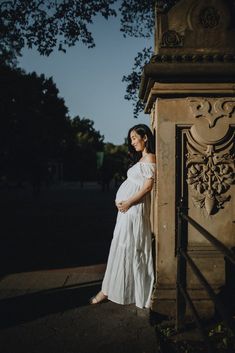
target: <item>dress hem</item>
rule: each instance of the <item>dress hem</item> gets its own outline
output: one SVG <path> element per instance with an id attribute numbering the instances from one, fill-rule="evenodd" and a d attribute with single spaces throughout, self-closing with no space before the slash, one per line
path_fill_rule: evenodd
<path id="1" fill-rule="evenodd" d="M 138 305 L 134 302 L 132 302 L 124 303 L 117 300 L 113 299 L 107 295 L 103 292 L 107 297 L 108 300 L 116 304 L 123 305 L 134 305 L 138 308 L 143 309 L 150 309 L 150 305 L 148 306 L 142 306 Z"/>

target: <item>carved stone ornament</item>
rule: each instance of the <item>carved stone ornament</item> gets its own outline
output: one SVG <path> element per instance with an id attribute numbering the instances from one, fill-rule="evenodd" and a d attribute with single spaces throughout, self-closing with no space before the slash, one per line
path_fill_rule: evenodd
<path id="1" fill-rule="evenodd" d="M 164 47 L 173 48 L 182 47 L 183 45 L 183 36 L 180 35 L 180 34 L 173 30 L 169 30 L 165 32 L 164 32 L 162 36 L 161 45 L 162 49 Z"/>
<path id="2" fill-rule="evenodd" d="M 214 28 L 217 26 L 218 26 L 220 20 L 220 16 L 216 8 L 209 6 L 204 8 L 200 11 L 199 18 L 200 24 L 205 28 L 210 29 Z"/>
<path id="3" fill-rule="evenodd" d="M 208 63 L 208 62 L 212 63 L 214 62 L 218 63 L 229 62 L 234 63 L 235 61 L 235 55 L 231 54 L 193 54 L 190 53 L 186 54 L 172 54 L 168 55 L 164 54 L 165 55 L 159 54 L 153 55 L 151 59 L 150 60 L 151 63 L 162 63 L 166 62 L 181 63 L 195 63 L 199 62 L 203 64 L 204 63 Z"/>
<path id="4" fill-rule="evenodd" d="M 221 99 L 198 99 L 194 98 L 196 99 L 189 99 L 190 105 L 190 107 L 195 118 L 205 118 L 209 123 L 209 127 L 212 128 L 215 126 L 217 120 L 223 117 L 231 117 L 235 109 L 235 99 L 231 98 L 231 99 L 227 98 Z"/>
<path id="5" fill-rule="evenodd" d="M 196 207 L 204 208 L 209 216 L 214 214 L 222 208 L 224 203 L 230 199 L 230 195 L 227 192 L 235 181 L 235 131 L 227 124 L 223 124 L 226 128 L 221 130 L 222 122 L 216 131 L 216 124 L 217 120 L 222 117 L 231 117 L 235 105 L 235 101 L 230 101 L 227 99 L 211 99 L 211 101 L 206 99 L 198 99 L 189 99 L 193 113 L 195 118 L 202 117 L 206 119 L 202 121 L 202 127 L 208 135 L 211 133 L 214 138 L 208 137 L 209 142 L 199 136 L 198 132 L 203 131 L 193 125 L 191 129 L 187 132 L 187 158 L 186 162 L 187 172 L 187 182 L 193 191 L 192 201 Z"/>

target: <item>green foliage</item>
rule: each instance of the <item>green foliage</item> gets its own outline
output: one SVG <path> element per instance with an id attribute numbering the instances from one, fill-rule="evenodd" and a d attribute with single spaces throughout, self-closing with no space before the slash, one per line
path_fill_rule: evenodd
<path id="1" fill-rule="evenodd" d="M 132 72 L 128 75 L 123 77 L 122 81 L 127 83 L 127 85 L 125 99 L 130 100 L 132 101 L 133 105 L 133 114 L 135 118 L 137 118 L 140 112 L 144 110 L 144 105 L 142 101 L 141 102 L 138 96 L 139 88 L 141 80 L 141 76 L 143 69 L 144 65 L 149 62 L 150 59 L 152 54 L 152 49 L 151 47 L 149 48 L 144 48 L 142 52 L 138 52 L 138 53 L 134 60 L 134 65 L 132 69 Z"/>
<path id="2" fill-rule="evenodd" d="M 122 31 L 125 38 L 127 35 L 135 37 L 149 37 L 152 35 L 154 26 L 154 12 L 156 0 L 144 0 L 140 1 L 136 0 L 123 0 L 120 7 L 121 19 L 121 33 Z"/>
<path id="3" fill-rule="evenodd" d="M 70 121 L 70 128 L 71 132 L 70 141 L 64 157 L 64 162 L 65 178 L 70 179 L 83 181 L 88 180 L 97 180 L 97 152 L 103 150 L 104 141 L 104 136 L 100 134 L 100 132 L 95 130 L 93 121 L 89 119 L 77 116 Z"/>
<path id="4" fill-rule="evenodd" d="M 21 70 L 17 70 L 4 66 L 0 66 L 0 73 L 1 77 L 0 86 L 1 91 L 0 104 L 0 176 L 6 175 L 9 179 L 29 179 L 32 173 L 40 174 L 42 170 L 46 170 L 48 163 L 55 161 L 63 162 L 65 175 L 76 180 L 84 178 L 96 178 L 96 152 L 103 149 L 103 141 L 104 137 L 97 131 L 93 128 L 94 122 L 89 119 L 76 117 L 72 120 L 68 115 L 68 111 L 63 99 L 58 97 L 59 92 L 51 77 L 48 79 L 43 75 L 39 76 L 34 73 L 30 74 L 26 74 Z"/>
<path id="5" fill-rule="evenodd" d="M 78 116 L 72 119 L 71 124 L 73 131 L 75 135 L 75 139 L 78 146 L 85 148 L 88 146 L 92 146 L 94 150 L 99 151 L 99 150 L 103 150 L 103 144 L 104 136 L 100 134 L 100 132 L 95 130 L 94 127 L 94 122 L 91 120 L 86 118 L 82 118 L 82 119 Z"/>
<path id="6" fill-rule="evenodd" d="M 160 324 L 156 325 L 156 330 L 157 336 L 161 342 L 160 346 L 162 345 L 165 347 L 167 347 L 169 352 L 186 353 L 203 353 L 207 351 L 207 346 L 205 341 L 199 340 L 194 339 L 194 340 L 184 339 L 184 332 L 180 332 L 178 337 L 174 326 L 171 325 L 167 326 L 163 326 Z M 210 341 L 216 352 L 225 353 L 235 352 L 235 339 L 234 335 L 232 331 L 227 329 L 223 323 L 224 322 L 217 322 L 213 327 L 209 329 L 208 334 Z M 194 332 L 197 336 L 199 333 Z"/>
<path id="7" fill-rule="evenodd" d="M 3 1 L 0 5 L 0 58 L 2 63 L 11 63 L 20 55 L 21 51 L 24 46 L 31 48 L 35 46 L 41 55 L 48 55 L 56 48 L 62 51 L 66 51 L 66 48 L 75 45 L 79 40 L 90 48 L 95 46 L 94 40 L 91 32 L 88 27 L 93 21 L 94 17 L 98 14 L 102 15 L 106 19 L 111 16 L 116 16 L 116 11 L 110 7 L 116 0 L 59 0 L 14 0 L 10 1 Z"/>
<path id="8" fill-rule="evenodd" d="M 43 163 L 50 159 L 60 158 L 63 152 L 69 126 L 69 119 L 67 115 L 67 109 L 62 98 L 58 98 L 58 91 L 51 77 L 47 80 L 44 75 L 38 76 L 34 73 L 26 75 L 23 71 L 10 69 L 9 67 L 0 67 L 1 83 L 0 110 L 0 145 L 1 157 L 0 157 L 2 168 L 13 172 L 13 168 L 18 170 L 18 174 L 22 170 L 29 170 L 32 163 Z"/>
<path id="9" fill-rule="evenodd" d="M 225 326 L 223 322 L 219 322 L 210 330 L 208 334 L 211 340 L 216 348 L 223 352 L 235 351 L 235 337 L 233 332 Z"/>
<path id="10" fill-rule="evenodd" d="M 103 156 L 102 161 L 99 165 L 98 172 L 98 178 L 103 189 L 104 190 L 109 188 L 109 183 L 113 178 L 116 186 L 126 178 L 126 174 L 128 167 L 128 148 L 126 144 L 120 145 L 115 145 L 111 143 L 106 143 L 104 146 Z"/>
<path id="11" fill-rule="evenodd" d="M 129 161 L 128 152 L 128 148 L 126 144 L 119 145 L 115 145 L 111 143 L 106 143 L 104 147 L 104 163 L 110 162 L 108 163 L 113 166 L 112 167 L 112 175 L 117 177 L 120 181 L 124 178 L 126 178 L 126 174 L 128 167 Z"/>

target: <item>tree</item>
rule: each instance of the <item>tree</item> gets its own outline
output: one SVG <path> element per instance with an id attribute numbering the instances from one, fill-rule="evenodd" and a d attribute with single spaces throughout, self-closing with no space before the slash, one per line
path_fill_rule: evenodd
<path id="1" fill-rule="evenodd" d="M 0 88 L 1 92 L 0 99 L 0 176 L 6 175 L 8 179 L 19 180 L 29 180 L 33 181 L 45 178 L 48 165 L 52 162 L 59 162 L 64 164 L 65 176 L 77 180 L 96 180 L 97 174 L 96 152 L 103 150 L 104 143 L 103 142 L 104 138 L 99 131 L 95 130 L 93 121 L 89 119 L 77 117 L 71 119 L 68 115 L 68 111 L 63 99 L 58 97 L 59 92 L 51 77 L 46 79 L 44 75 L 38 76 L 36 73 L 28 74 L 19 69 L 14 69 L 7 66 L 0 66 Z"/>
<path id="2" fill-rule="evenodd" d="M 126 178 L 126 171 L 128 168 L 129 161 L 128 154 L 128 148 L 126 142 L 122 145 L 115 145 L 111 143 L 105 143 L 104 148 L 104 156 L 102 165 L 99 171 L 100 179 L 102 186 L 103 190 L 108 189 L 110 181 L 114 178 L 116 184 Z"/>
<path id="3" fill-rule="evenodd" d="M 85 180 L 97 180 L 97 151 L 102 151 L 104 143 L 103 144 L 104 136 L 100 134 L 100 132 L 95 130 L 93 121 L 89 119 L 77 116 L 73 119 L 71 119 L 70 124 L 71 133 L 72 138 L 68 147 L 64 158 L 65 168 L 65 178 L 70 179 L 80 180 L 82 185 Z"/>
<path id="4" fill-rule="evenodd" d="M 110 16 L 115 16 L 116 12 L 111 7 L 115 0 L 54 0 L 11 0 L 7 1 L 2 1 L 0 5 L 0 56 L 1 62 L 13 64 L 15 59 L 21 54 L 22 48 L 26 46 L 30 48 L 35 46 L 41 55 L 48 55 L 56 48 L 62 51 L 66 51 L 66 48 L 75 45 L 78 41 L 82 41 L 86 45 L 91 48 L 95 45 L 93 37 L 89 27 L 92 22 L 94 17 L 100 14 L 106 19 Z"/>
<path id="5" fill-rule="evenodd" d="M 0 154 L 1 171 L 2 175 L 8 175 L 8 177 L 16 179 L 30 178 L 35 172 L 38 176 L 44 169 L 49 161 L 61 159 L 63 155 L 66 142 L 68 138 L 69 126 L 69 122 L 68 111 L 63 99 L 58 97 L 58 90 L 53 82 L 52 78 L 46 79 L 44 75 L 38 76 L 34 73 L 30 74 L 26 74 L 21 70 L 16 70 L 8 67 L 0 66 L 0 73 L 1 78 L 0 85 L 1 92 L 0 101 Z"/>
<path id="6" fill-rule="evenodd" d="M 150 48 L 144 48 L 142 52 L 138 52 L 138 53 L 134 60 L 134 65 L 130 74 L 126 76 L 123 76 L 122 81 L 127 83 L 126 92 L 124 98 L 128 100 L 131 100 L 133 105 L 133 114 L 136 119 L 141 111 L 143 111 L 144 107 L 144 106 L 143 102 L 139 99 L 138 92 L 141 79 L 141 76 L 144 65 L 149 62 L 150 59 L 152 55 L 152 51 L 153 51 L 152 47 L 148 47 Z"/>
<path id="7" fill-rule="evenodd" d="M 40 53 L 44 55 L 48 55 L 56 48 L 65 52 L 67 47 L 75 45 L 78 41 L 82 41 L 86 45 L 91 48 L 95 45 L 92 33 L 89 28 L 95 16 L 99 14 L 107 19 L 111 16 L 117 16 L 117 11 L 111 6 L 119 2 L 117 0 L 23 0 L 9 0 L 0 2 L 0 63 L 6 63 L 14 65 L 15 61 L 20 54 L 23 47 L 27 46 L 31 49 L 34 45 Z M 148 37 L 152 35 L 154 24 L 154 15 L 155 5 L 165 11 L 179 0 L 121 0 L 119 9 L 121 16 L 121 31 L 124 35 Z M 138 53 L 133 69 L 133 74 L 125 76 L 123 80 L 128 83 L 127 90 L 126 99 L 134 99 L 134 103 L 136 107 L 135 113 L 138 113 L 142 106 L 138 101 L 137 94 L 139 82 L 139 78 L 142 67 L 151 54 L 151 49 L 147 48 L 143 54 Z"/>

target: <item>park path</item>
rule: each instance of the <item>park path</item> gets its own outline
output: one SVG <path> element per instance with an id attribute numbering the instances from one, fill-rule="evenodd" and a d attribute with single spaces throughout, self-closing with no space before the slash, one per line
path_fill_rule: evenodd
<path id="1" fill-rule="evenodd" d="M 99 305 L 89 305 L 88 300 L 99 289 L 105 268 L 105 264 L 62 269 L 37 271 L 7 275 L 0 281 L 0 352 L 5 353 L 126 353 L 134 352 L 139 353 L 157 353 L 157 342 L 154 329 L 149 322 L 149 313 L 147 309 L 138 309 L 134 305 L 122 306 L 111 302 L 107 302 Z"/>

